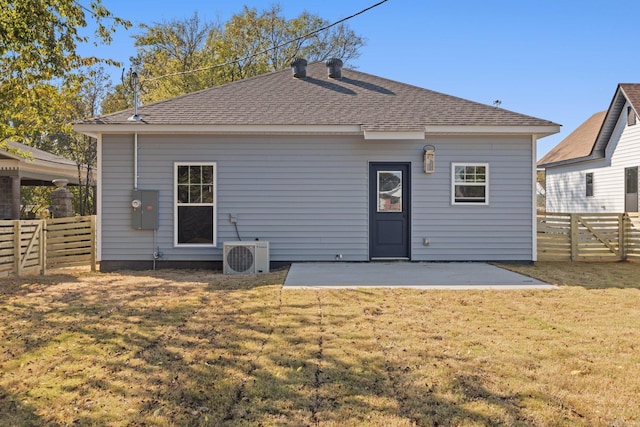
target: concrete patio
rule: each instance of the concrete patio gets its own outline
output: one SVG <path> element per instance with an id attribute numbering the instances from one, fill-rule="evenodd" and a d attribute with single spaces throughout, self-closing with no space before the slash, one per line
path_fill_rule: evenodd
<path id="1" fill-rule="evenodd" d="M 335 263 L 296 263 L 292 264 L 284 284 L 284 289 L 319 288 L 391 287 L 406 287 L 416 289 L 444 289 L 457 290 L 480 289 L 556 289 L 553 285 L 487 263 L 477 262 L 423 262 L 419 263 L 405 262 L 381 262 L 359 263 L 337 262 Z"/>

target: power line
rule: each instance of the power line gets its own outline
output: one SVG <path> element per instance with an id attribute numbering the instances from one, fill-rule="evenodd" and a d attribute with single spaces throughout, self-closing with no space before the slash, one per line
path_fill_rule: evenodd
<path id="1" fill-rule="evenodd" d="M 306 39 L 319 33 L 360 15 L 379 6 L 388 1 L 389 0 L 383 0 L 354 14 L 330 24 L 310 32 L 304 35 L 271 47 L 262 51 L 252 54 L 242 58 L 233 60 L 223 63 L 191 70 L 167 74 L 161 76 L 145 79 L 148 82 L 158 80 L 167 77 L 179 76 L 222 67 L 250 59 L 269 52 L 269 51 L 274 50 L 298 41 Z"/>

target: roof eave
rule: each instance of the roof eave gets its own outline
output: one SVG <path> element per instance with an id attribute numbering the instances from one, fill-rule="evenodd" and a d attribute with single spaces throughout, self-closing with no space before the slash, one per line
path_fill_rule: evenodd
<path id="1" fill-rule="evenodd" d="M 362 134 L 361 126 L 357 125 L 211 125 L 205 124 L 169 125 L 163 125 L 139 123 L 132 123 L 128 124 L 75 124 L 73 130 L 95 138 L 102 134 L 130 134 L 134 133 L 143 134 L 243 134 L 247 135 L 256 134 Z"/>
<path id="2" fill-rule="evenodd" d="M 540 168 L 549 168 L 574 164 L 588 162 L 598 160 L 605 158 L 605 150 L 597 150 L 586 156 L 568 159 L 558 161 L 554 162 L 545 163 L 541 163 L 537 165 Z"/>
<path id="3" fill-rule="evenodd" d="M 200 124 L 186 125 L 162 125 L 139 123 L 115 124 L 88 124 L 82 123 L 74 125 L 74 130 L 83 134 L 96 138 L 102 134 L 130 134 L 134 133 L 143 134 L 286 134 L 363 135 L 365 139 L 424 139 L 426 135 L 455 135 L 459 134 L 472 135 L 487 135 L 491 134 L 510 135 L 534 135 L 540 138 L 560 132 L 560 126 L 555 124 L 538 126 L 483 126 L 479 125 L 465 126 L 454 125 L 426 126 L 423 131 L 389 130 L 363 130 L 362 125 L 204 125 Z"/>
<path id="4" fill-rule="evenodd" d="M 540 138 L 560 132 L 560 125 L 554 124 L 549 125 L 537 126 L 500 126 L 496 125 L 492 126 L 482 126 L 478 125 L 464 126 L 447 125 L 445 126 L 426 126 L 426 133 L 432 135 L 442 135 L 469 134 L 486 135 L 490 134 L 511 135 L 534 135 Z"/>
<path id="5" fill-rule="evenodd" d="M 6 172 L 10 171 L 24 179 L 28 179 L 48 181 L 61 178 L 68 179 L 71 184 L 78 184 L 78 174 L 76 166 L 66 165 L 57 165 L 47 164 L 42 162 L 38 163 L 21 160 L 0 160 L 0 175 L 2 175 L 2 170 Z"/>
<path id="6" fill-rule="evenodd" d="M 364 130 L 364 139 L 367 140 L 425 140 L 425 131 L 374 131 Z"/>

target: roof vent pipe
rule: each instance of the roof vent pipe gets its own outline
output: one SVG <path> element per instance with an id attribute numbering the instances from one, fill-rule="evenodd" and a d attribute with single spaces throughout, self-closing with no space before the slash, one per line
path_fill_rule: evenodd
<path id="1" fill-rule="evenodd" d="M 296 58 L 290 64 L 292 68 L 293 77 L 298 78 L 305 78 L 306 76 L 306 72 L 307 62 L 305 59 L 301 58 Z"/>
<path id="2" fill-rule="evenodd" d="M 342 60 L 336 58 L 332 58 L 328 60 L 327 59 L 326 64 L 329 78 L 338 79 L 342 78 L 341 72 L 343 64 Z"/>
<path id="3" fill-rule="evenodd" d="M 134 114 L 127 119 L 129 121 L 137 122 L 141 121 L 141 117 L 138 113 L 138 106 L 139 100 L 138 96 L 139 88 L 139 78 L 137 72 L 131 72 L 131 85 L 133 92 L 134 97 L 133 102 Z"/>

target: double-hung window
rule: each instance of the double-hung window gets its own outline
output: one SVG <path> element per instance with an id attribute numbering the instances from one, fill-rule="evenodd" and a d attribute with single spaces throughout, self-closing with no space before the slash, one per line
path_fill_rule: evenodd
<path id="1" fill-rule="evenodd" d="M 216 246 L 216 229 L 215 225 L 216 209 L 216 163 L 190 163 L 175 163 L 174 181 L 175 187 L 174 191 L 175 197 L 174 226 L 174 242 L 176 246 Z"/>
<path id="2" fill-rule="evenodd" d="M 489 202 L 489 189 L 488 185 L 489 179 L 489 165 L 485 163 L 452 163 L 452 205 L 487 205 Z"/>

